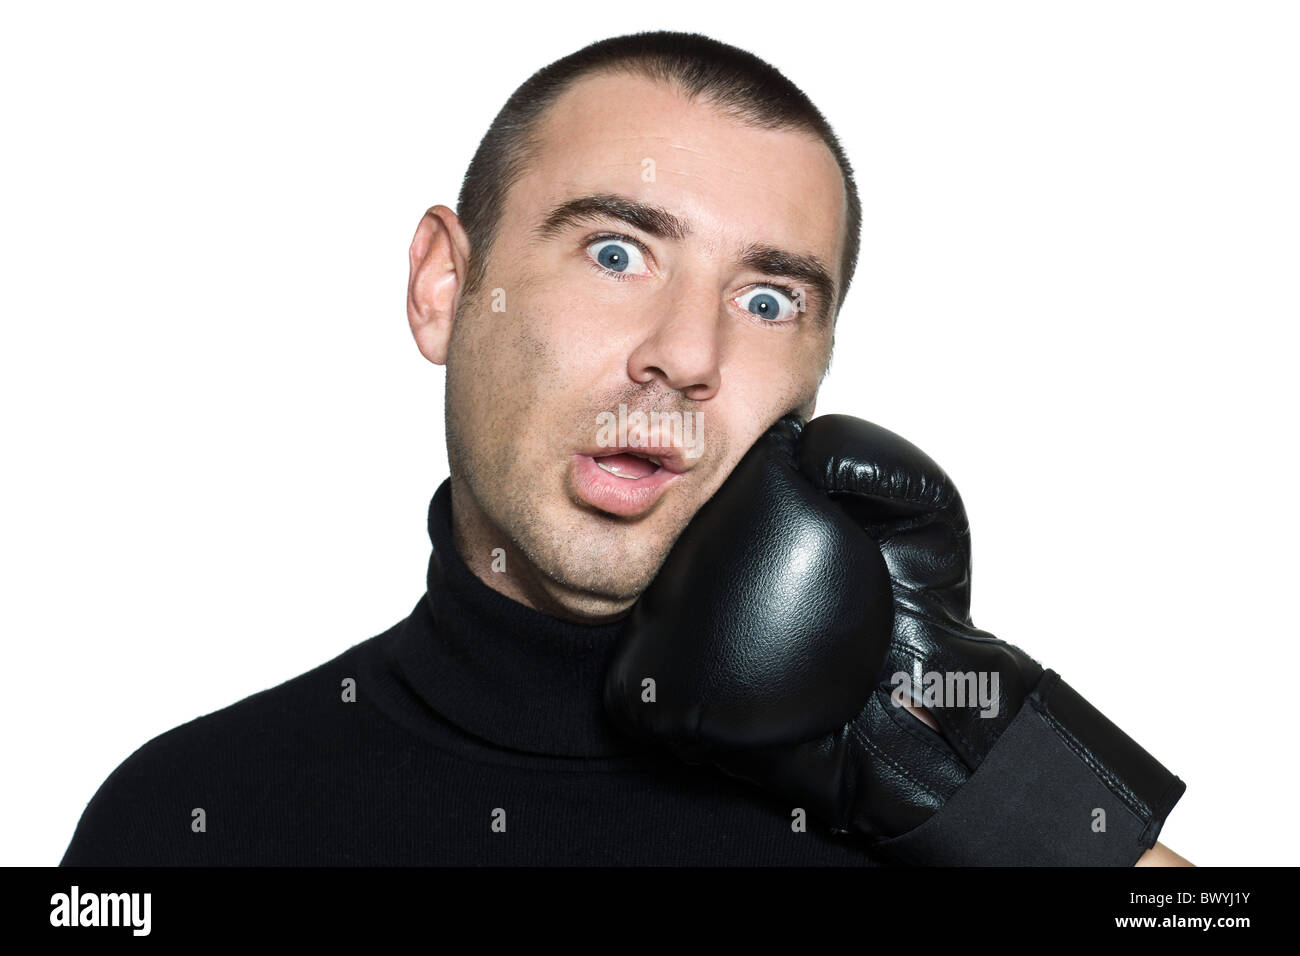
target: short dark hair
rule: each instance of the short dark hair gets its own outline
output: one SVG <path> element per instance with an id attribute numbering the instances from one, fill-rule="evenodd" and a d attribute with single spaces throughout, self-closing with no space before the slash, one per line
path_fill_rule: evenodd
<path id="1" fill-rule="evenodd" d="M 481 284 L 509 189 L 529 163 L 539 145 L 535 126 L 549 107 L 580 78 L 602 72 L 626 72 L 677 84 L 690 99 L 699 96 L 744 124 L 760 128 L 805 130 L 819 136 L 831 151 L 841 170 L 847 198 L 845 247 L 840 265 L 841 283 L 837 292 L 836 311 L 842 305 L 858 260 L 861 206 L 851 166 L 830 125 L 805 94 L 774 67 L 747 51 L 696 33 L 657 31 L 625 35 L 595 42 L 538 70 L 514 91 L 493 121 L 470 162 L 460 190 L 457 212 L 472 247 L 464 294 L 471 295 Z"/>

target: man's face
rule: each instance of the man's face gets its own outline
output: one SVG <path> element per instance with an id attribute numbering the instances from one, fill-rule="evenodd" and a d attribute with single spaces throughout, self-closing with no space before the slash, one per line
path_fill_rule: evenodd
<path id="1" fill-rule="evenodd" d="M 447 428 L 458 548 L 485 580 L 535 607 L 572 619 L 605 620 L 623 613 L 653 578 L 676 538 L 759 436 L 787 411 L 810 415 L 829 358 L 845 220 L 845 195 L 841 173 L 830 150 L 813 134 L 750 128 L 701 103 L 688 103 L 675 88 L 639 76 L 597 75 L 580 81 L 557 101 L 540 124 L 540 150 L 510 191 L 481 290 L 457 302 L 447 350 Z M 506 575 L 485 574 L 494 547 L 507 550 Z M 649 455 L 660 445 L 659 465 L 634 455 Z M 816 288 L 819 269 L 834 288 Z"/>

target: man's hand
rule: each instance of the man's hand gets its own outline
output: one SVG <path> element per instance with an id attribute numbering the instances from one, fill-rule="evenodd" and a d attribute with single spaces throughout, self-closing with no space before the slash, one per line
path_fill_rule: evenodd
<path id="1" fill-rule="evenodd" d="M 1134 866 L 1157 867 L 1194 867 L 1192 863 L 1166 847 L 1161 843 L 1157 842 L 1153 848 L 1146 851 Z"/>

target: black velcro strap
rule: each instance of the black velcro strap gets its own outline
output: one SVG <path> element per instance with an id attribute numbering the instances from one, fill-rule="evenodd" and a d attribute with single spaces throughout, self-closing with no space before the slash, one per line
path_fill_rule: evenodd
<path id="1" fill-rule="evenodd" d="M 923 865 L 1000 866 L 1132 866 L 1156 840 L 1165 819 L 1187 786 L 1052 672 L 1048 671 L 973 775 L 933 817 L 907 833 L 877 845 L 902 862 Z"/>

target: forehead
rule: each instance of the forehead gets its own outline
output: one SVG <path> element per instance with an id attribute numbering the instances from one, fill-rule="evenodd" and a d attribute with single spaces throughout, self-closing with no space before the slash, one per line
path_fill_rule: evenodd
<path id="1" fill-rule="evenodd" d="M 537 126 L 538 152 L 514 187 L 518 210 L 530 215 L 577 196 L 613 192 L 659 205 L 692 223 L 699 238 L 724 250 L 756 242 L 819 257 L 838 279 L 845 218 L 845 189 L 839 166 L 826 144 L 810 131 L 757 129 L 728 116 L 703 100 L 689 101 L 675 86 L 638 75 L 603 73 L 583 78 L 558 98 Z"/>

